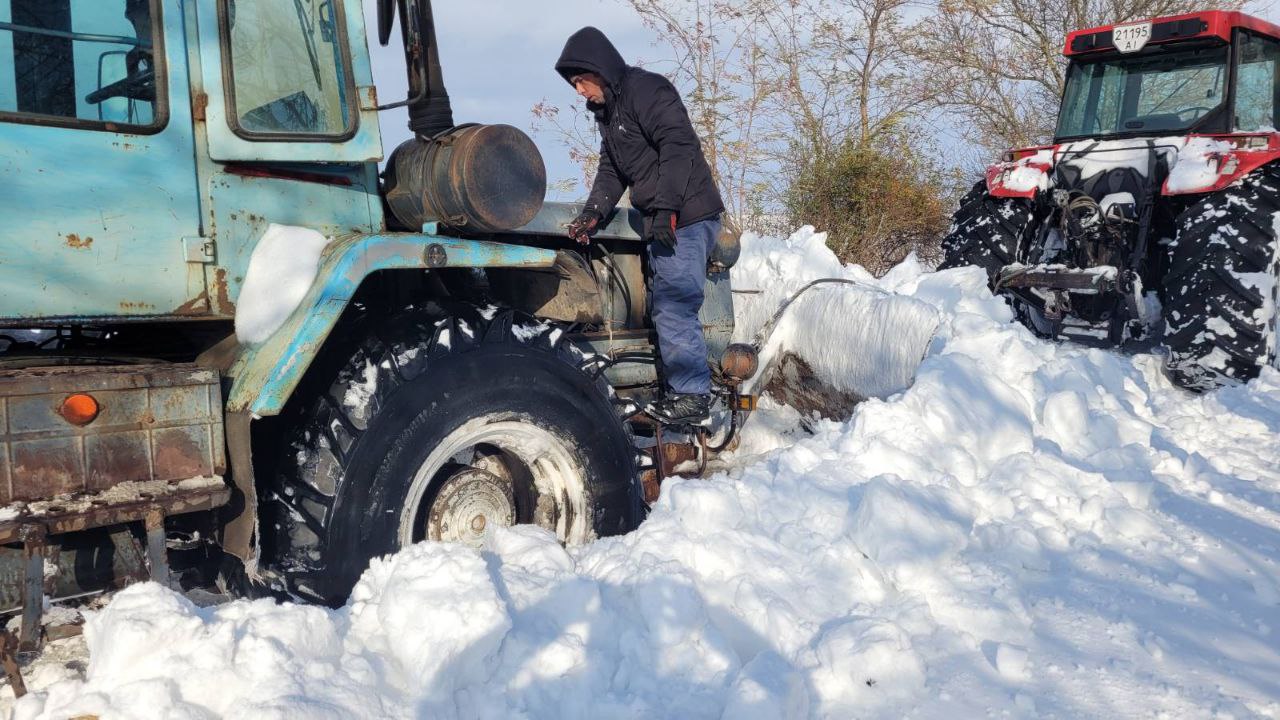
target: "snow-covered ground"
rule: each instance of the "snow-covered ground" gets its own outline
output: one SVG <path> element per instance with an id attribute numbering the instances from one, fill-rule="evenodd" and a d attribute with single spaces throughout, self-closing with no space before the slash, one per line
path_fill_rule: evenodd
<path id="1" fill-rule="evenodd" d="M 342 610 L 243 601 L 205 609 L 153 584 L 130 587 L 88 620 L 86 679 L 60 679 L 14 705 L 16 718 L 76 716 L 194 718 L 664 718 L 1280 717 L 1280 373 L 1270 369 L 1250 385 L 1196 397 L 1171 387 L 1159 371 L 1160 359 L 1043 343 L 1015 324 L 975 269 L 928 273 L 909 261 L 875 284 L 935 309 L 940 326 L 910 390 L 862 404 L 849 422 L 801 422 L 792 410 L 768 406 L 748 425 L 741 449 L 724 472 L 703 480 L 670 480 L 647 522 L 629 535 L 566 551 L 540 530 L 521 529 L 496 533 L 485 552 L 425 543 L 373 563 Z M 785 242 L 750 238 L 734 281 L 740 287 L 772 288 L 835 273 L 872 281 L 857 269 L 840 269 L 818 236 L 803 230 Z M 792 321 L 824 339 L 817 368 L 839 368 L 859 319 L 842 312 L 837 288 L 800 301 L 779 342 L 802 337 Z M 769 313 L 744 296 L 744 335 Z"/>

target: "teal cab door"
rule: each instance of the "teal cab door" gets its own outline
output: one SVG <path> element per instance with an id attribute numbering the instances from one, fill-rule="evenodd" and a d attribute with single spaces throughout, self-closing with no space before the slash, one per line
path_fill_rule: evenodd
<path id="1" fill-rule="evenodd" d="M 196 176 L 183 10 L 180 0 L 0 0 L 0 325 L 35 325 L 46 321 L 201 314 L 206 311 L 204 258 Z"/>
<path id="2" fill-rule="evenodd" d="M 232 312 L 254 247 L 271 223 L 309 227 L 329 236 L 382 229 L 382 209 L 377 182 L 377 166 L 382 150 L 362 9 L 358 0 L 210 0 L 196 3 L 200 73 L 199 104 L 205 109 L 196 126 L 208 150 L 200 171 L 207 209 L 210 236 L 216 240 L 216 262 L 207 269 L 216 312 Z"/>

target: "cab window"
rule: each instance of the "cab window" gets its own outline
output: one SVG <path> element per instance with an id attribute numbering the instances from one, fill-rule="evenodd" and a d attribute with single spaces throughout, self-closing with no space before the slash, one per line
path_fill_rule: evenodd
<path id="1" fill-rule="evenodd" d="M 0 0 L 0 120 L 83 126 L 113 130 L 126 126 L 142 130 L 159 128 L 163 123 L 163 93 L 157 94 L 157 79 L 163 77 L 159 63 L 164 53 L 157 51 L 160 36 L 155 0 Z"/>
<path id="2" fill-rule="evenodd" d="M 347 136 L 354 132 L 356 117 L 351 103 L 354 93 L 339 0 L 224 0 L 221 15 L 225 56 L 229 57 L 230 82 L 228 96 L 232 127 L 240 136 L 276 139 Z"/>
<path id="3" fill-rule="evenodd" d="M 1235 129 L 1242 132 L 1271 131 L 1277 127 L 1277 105 L 1280 98 L 1280 76 L 1276 73 L 1280 63 L 1280 45 L 1277 41 L 1241 31 L 1237 41 L 1238 63 L 1235 106 Z"/>

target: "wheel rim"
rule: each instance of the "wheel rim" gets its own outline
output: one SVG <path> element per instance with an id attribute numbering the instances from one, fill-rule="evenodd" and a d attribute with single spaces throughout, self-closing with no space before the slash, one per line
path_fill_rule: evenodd
<path id="1" fill-rule="evenodd" d="M 435 541 L 458 542 L 475 547 L 481 546 L 488 527 L 492 524 L 511 527 L 517 520 L 516 507 L 512 486 L 502 478 L 479 468 L 468 467 L 448 477 L 436 493 L 433 501 L 427 506 L 426 537 Z"/>
<path id="2" fill-rule="evenodd" d="M 532 523 L 553 532 L 562 542 L 577 544 L 590 539 L 583 469 L 570 443 L 550 430 L 533 423 L 490 415 L 471 420 L 450 433 L 427 457 L 413 477 L 399 523 L 399 538 L 402 547 L 426 539 L 455 542 L 479 548 L 493 528 Z"/>

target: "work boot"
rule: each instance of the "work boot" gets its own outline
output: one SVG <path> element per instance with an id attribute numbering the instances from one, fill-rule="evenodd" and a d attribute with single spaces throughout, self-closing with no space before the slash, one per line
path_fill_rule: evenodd
<path id="1" fill-rule="evenodd" d="M 708 426 L 711 420 L 710 416 L 711 396 L 707 394 L 666 393 L 662 398 L 646 407 L 647 413 L 664 424 L 675 425 Z"/>

